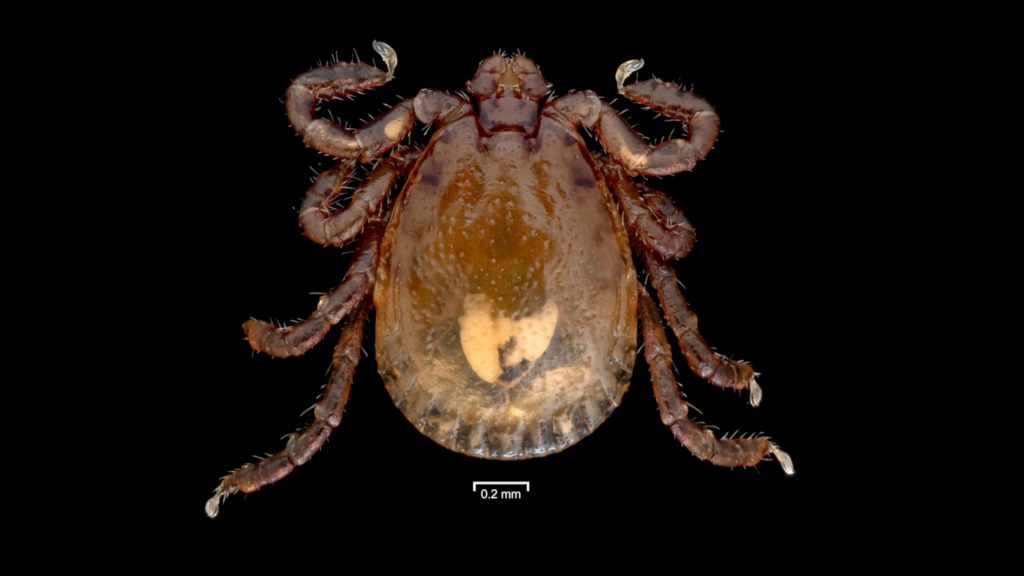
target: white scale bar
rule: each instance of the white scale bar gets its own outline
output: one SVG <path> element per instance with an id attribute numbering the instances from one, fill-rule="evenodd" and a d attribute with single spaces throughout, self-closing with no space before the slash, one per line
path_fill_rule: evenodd
<path id="1" fill-rule="evenodd" d="M 495 485 L 523 485 L 526 489 L 526 493 L 530 491 L 530 481 L 474 481 L 473 484 L 473 492 L 476 492 L 478 486 Z"/>

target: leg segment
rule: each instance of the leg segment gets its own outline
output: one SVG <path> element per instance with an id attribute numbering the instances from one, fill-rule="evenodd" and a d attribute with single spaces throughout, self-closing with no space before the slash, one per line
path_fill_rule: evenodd
<path id="1" fill-rule="evenodd" d="M 374 41 L 373 48 L 384 60 L 387 66 L 386 73 L 369 64 L 359 63 L 338 63 L 332 66 L 317 68 L 303 74 L 295 79 L 286 94 L 286 106 L 288 117 L 293 127 L 303 138 L 305 144 L 323 153 L 344 159 L 358 159 L 364 162 L 371 160 L 397 144 L 411 130 L 414 121 L 413 104 L 409 101 L 403 101 L 382 116 L 359 130 L 351 131 L 332 121 L 314 116 L 318 102 L 328 99 L 339 98 L 384 84 L 392 78 L 394 69 L 397 65 L 397 57 L 393 49 L 385 43 Z"/>
<path id="2" fill-rule="evenodd" d="M 610 161 L 604 161 L 601 166 L 608 183 L 618 198 L 632 242 L 644 259 L 645 266 L 657 291 L 667 318 L 692 371 L 716 386 L 739 389 L 750 389 L 750 403 L 757 407 L 763 395 L 752 368 L 748 364 L 725 358 L 712 351 L 697 329 L 697 317 L 689 307 L 680 290 L 674 270 L 664 261 L 685 256 L 695 243 L 696 237 L 693 227 L 678 208 L 664 194 L 632 180 L 621 167 Z"/>
<path id="3" fill-rule="evenodd" d="M 642 183 L 635 182 L 615 163 L 606 159 L 601 165 L 609 187 L 614 191 L 634 241 L 642 244 L 641 251 L 653 251 L 664 260 L 680 259 L 690 252 L 696 241 L 695 229 L 682 212 L 664 193 L 653 189 Z"/>
<path id="4" fill-rule="evenodd" d="M 362 231 L 370 215 L 377 213 L 398 178 L 402 177 L 416 160 L 419 150 L 411 148 L 398 148 L 377 166 L 356 189 L 348 205 L 341 211 L 332 210 L 332 206 L 342 192 L 352 173 L 353 166 L 352 162 L 344 162 L 321 173 L 306 194 L 299 211 L 299 221 L 305 235 L 319 244 L 340 247 L 347 243 Z"/>
<path id="5" fill-rule="evenodd" d="M 243 323 L 243 329 L 252 348 L 275 357 L 299 356 L 320 342 L 332 326 L 338 323 L 356 307 L 370 292 L 374 284 L 380 244 L 384 229 L 387 213 L 380 219 L 374 218 L 368 222 L 358 244 L 349 269 L 340 285 L 320 298 L 317 308 L 306 320 L 294 325 L 280 328 L 270 323 L 253 319 Z"/>
<path id="6" fill-rule="evenodd" d="M 676 84 L 653 79 L 624 86 L 625 79 L 643 66 L 643 60 L 631 60 L 622 64 L 616 72 L 616 80 L 620 94 L 665 116 L 683 123 L 689 132 L 689 139 L 672 139 L 651 147 L 639 136 L 610 105 L 602 103 L 597 129 L 598 134 L 604 148 L 632 174 L 667 175 L 693 169 L 696 163 L 707 155 L 717 138 L 719 131 L 719 118 L 707 101 L 683 89 Z"/>
<path id="7" fill-rule="evenodd" d="M 284 478 L 297 467 L 305 463 L 321 448 L 335 428 L 340 424 L 344 408 L 349 396 L 352 379 L 360 357 L 362 339 L 370 300 L 364 296 L 362 304 L 350 318 L 335 349 L 332 364 L 332 373 L 323 394 L 314 409 L 314 421 L 304 429 L 290 437 L 284 449 L 257 463 L 249 463 L 225 477 L 205 505 L 205 512 L 212 518 L 217 516 L 221 502 L 228 496 L 238 491 L 250 493 Z"/>
<path id="8" fill-rule="evenodd" d="M 717 439 L 711 431 L 688 418 L 688 404 L 684 400 L 672 373 L 671 349 L 654 303 L 643 286 L 639 285 L 639 304 L 644 344 L 645 358 L 650 368 L 655 395 L 663 423 L 668 426 L 677 440 L 693 454 L 702 460 L 709 460 L 716 465 L 730 467 L 755 465 L 769 453 L 779 461 L 786 474 L 794 474 L 792 462 L 789 456 L 765 438 Z"/>
<path id="9" fill-rule="evenodd" d="M 750 405 L 757 406 L 762 400 L 762 391 L 755 379 L 755 374 L 749 364 L 725 358 L 715 352 L 710 348 L 697 329 L 697 318 L 689 306 L 679 289 L 677 277 L 672 267 L 657 258 L 653 253 L 645 252 L 642 257 L 651 281 L 656 290 L 668 324 L 674 333 L 692 371 L 710 383 L 723 388 L 750 389 Z"/>

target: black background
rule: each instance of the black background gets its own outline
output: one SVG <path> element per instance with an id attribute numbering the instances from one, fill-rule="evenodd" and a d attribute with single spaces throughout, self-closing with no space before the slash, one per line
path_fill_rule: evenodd
<path id="1" fill-rule="evenodd" d="M 171 108 L 153 110 L 153 122 L 172 139 L 161 176 L 167 220 L 154 221 L 154 246 L 174 283 L 160 335 L 168 358 L 153 375 L 161 381 L 159 431 L 168 454 L 160 464 L 172 522 L 214 534 L 278 527 L 469 514 L 501 519 L 518 512 L 543 513 L 535 519 L 609 513 L 684 517 L 697 525 L 722 516 L 740 523 L 782 515 L 807 523 L 854 494 L 830 491 L 838 475 L 853 474 L 849 448 L 839 438 L 846 427 L 843 391 L 848 389 L 845 365 L 853 355 L 831 339 L 850 319 L 835 287 L 848 281 L 834 267 L 842 249 L 830 246 L 835 215 L 843 201 L 843 176 L 832 168 L 830 142 L 843 111 L 835 110 L 833 72 L 841 65 L 825 28 L 808 29 L 777 22 L 745 31 L 613 19 L 590 29 L 570 22 L 538 28 L 480 21 L 470 26 L 446 25 L 438 19 L 400 30 L 378 14 L 310 16 L 302 25 L 252 29 L 230 22 L 198 23 L 180 31 L 166 63 Z M 283 360 L 251 355 L 239 325 L 249 317 L 284 320 L 306 316 L 316 304 L 315 292 L 330 290 L 345 274 L 347 255 L 314 244 L 299 234 L 295 211 L 312 173 L 331 162 L 304 147 L 285 120 L 282 99 L 291 78 L 337 53 L 342 59 L 371 57 L 374 37 L 393 45 L 400 61 L 392 84 L 331 109 L 356 125 L 399 97 L 412 97 L 420 87 L 461 90 L 481 59 L 496 50 L 521 50 L 536 61 L 555 90 L 590 89 L 609 99 L 615 96 L 613 73 L 621 61 L 642 56 L 648 64 L 640 73 L 691 85 L 718 109 L 724 130 L 713 152 L 694 172 L 658 180 L 695 225 L 699 241 L 694 251 L 676 266 L 706 339 L 721 352 L 753 363 L 766 396 L 761 408 L 749 408 L 746 396 L 714 389 L 688 372 L 678 353 L 679 380 L 705 420 L 725 431 L 765 432 L 792 455 L 798 474 L 788 479 L 773 462 L 748 470 L 720 469 L 691 457 L 661 424 L 643 361 L 639 361 L 623 405 L 591 436 L 558 455 L 525 462 L 490 462 L 448 452 L 417 432 L 394 407 L 375 370 L 371 327 L 343 422 L 323 451 L 285 480 L 252 495 L 229 497 L 216 521 L 204 518 L 203 505 L 224 472 L 284 446 L 283 435 L 310 421 L 299 414 L 313 402 L 325 377 L 336 332 L 303 358 Z M 532 490 L 518 502 L 483 501 L 470 488 L 477 480 L 529 480 Z M 639 128 L 652 138 L 667 134 L 672 126 L 620 101 Z"/>

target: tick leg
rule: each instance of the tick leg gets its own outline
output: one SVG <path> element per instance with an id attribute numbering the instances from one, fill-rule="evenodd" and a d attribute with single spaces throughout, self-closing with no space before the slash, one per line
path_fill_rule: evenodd
<path id="1" fill-rule="evenodd" d="M 446 92 L 428 89 L 422 89 L 413 100 L 413 107 L 417 119 L 424 124 L 444 125 L 473 112 L 472 104 L 462 98 L 458 97 Z"/>
<path id="2" fill-rule="evenodd" d="M 253 319 L 243 323 L 243 329 L 252 348 L 275 357 L 299 356 L 320 342 L 333 325 L 337 324 L 359 304 L 373 288 L 381 238 L 383 234 L 387 213 L 380 217 L 369 220 L 360 239 L 348 271 L 343 280 L 335 289 L 321 297 L 317 307 L 306 320 L 288 327 L 278 327 L 270 323 Z"/>
<path id="3" fill-rule="evenodd" d="M 342 210 L 338 211 L 332 208 L 351 176 L 353 167 L 352 162 L 344 162 L 321 173 L 306 194 L 299 211 L 299 221 L 305 235 L 319 244 L 340 247 L 347 243 L 361 232 L 370 216 L 377 213 L 398 178 L 403 177 L 415 161 L 419 151 L 412 148 L 398 148 L 378 165 L 355 190 L 348 205 Z"/>
<path id="4" fill-rule="evenodd" d="M 667 175 L 693 169 L 696 163 L 707 155 L 717 138 L 719 131 L 719 118 L 707 101 L 673 83 L 652 79 L 624 85 L 625 78 L 643 67 L 643 60 L 631 60 L 622 64 L 616 72 L 616 80 L 620 94 L 665 116 L 683 123 L 690 135 L 685 139 L 671 139 L 654 146 L 649 146 L 609 104 L 602 103 L 596 127 L 602 146 L 610 154 L 632 174 L 657 175 Z"/>
<path id="5" fill-rule="evenodd" d="M 674 378 L 672 368 L 671 349 L 654 303 L 643 286 L 638 284 L 640 316 L 642 325 L 645 358 L 649 366 L 656 399 L 663 423 L 669 427 L 676 439 L 700 460 L 709 460 L 716 465 L 730 467 L 755 465 L 769 453 L 778 460 L 786 474 L 793 474 L 794 470 L 791 458 L 777 446 L 765 438 L 752 437 L 748 438 L 718 439 L 710 430 L 688 418 L 688 407 Z"/>
<path id="6" fill-rule="evenodd" d="M 679 288 L 677 277 L 672 267 L 650 252 L 644 252 L 642 257 L 652 284 L 655 288 L 669 326 L 674 333 L 691 370 L 699 376 L 714 385 L 724 388 L 750 389 L 750 404 L 756 406 L 760 404 L 762 397 L 762 390 L 756 381 L 753 369 L 747 363 L 726 358 L 713 351 L 698 331 L 697 326 L 697 317 L 690 308 Z"/>
<path id="7" fill-rule="evenodd" d="M 387 72 L 365 63 L 338 63 L 331 66 L 313 69 L 295 78 L 286 95 L 286 106 L 288 117 L 293 127 L 302 137 L 305 144 L 323 153 L 344 159 L 358 159 L 364 162 L 371 160 L 396 145 L 412 128 L 414 121 L 413 102 L 406 100 L 393 107 L 390 111 L 358 130 L 351 131 L 331 120 L 315 117 L 316 105 L 323 100 L 343 97 L 382 85 L 391 79 L 397 63 L 397 57 L 393 49 L 385 43 L 374 41 L 373 48 L 385 61 Z"/>
<path id="8" fill-rule="evenodd" d="M 664 260 L 680 259 L 690 252 L 696 241 L 695 229 L 683 213 L 664 193 L 651 188 L 645 184 L 633 181 L 622 168 L 612 161 L 605 159 L 601 166 L 609 187 L 614 191 L 632 240 L 641 244 L 641 251 L 653 251 Z"/>
<path id="9" fill-rule="evenodd" d="M 663 193 L 631 180 L 614 162 L 602 162 L 602 168 L 609 185 L 615 192 L 624 216 L 631 239 L 644 259 L 645 266 L 657 291 L 670 326 L 674 332 L 691 370 L 712 384 L 725 388 L 750 389 L 750 403 L 756 407 L 762 399 L 762 391 L 749 364 L 725 358 L 713 351 L 697 330 L 697 319 L 679 289 L 675 271 L 664 261 L 685 256 L 695 243 L 696 237 L 693 227 L 680 210 Z"/>
<path id="10" fill-rule="evenodd" d="M 353 375 L 360 358 L 362 340 L 370 300 L 364 297 L 362 304 L 350 318 L 335 349 L 332 362 L 332 372 L 323 394 L 314 408 L 314 420 L 309 426 L 290 437 L 284 449 L 257 463 L 249 463 L 224 478 L 206 503 L 205 510 L 210 518 L 217 517 L 220 505 L 226 497 L 236 492 L 251 493 L 266 485 L 276 482 L 290 474 L 295 468 L 307 462 L 324 444 L 341 421 L 344 408 L 349 396 Z"/>

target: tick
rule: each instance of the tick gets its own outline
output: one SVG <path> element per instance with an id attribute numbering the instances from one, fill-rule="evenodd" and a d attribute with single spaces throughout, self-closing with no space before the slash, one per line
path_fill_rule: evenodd
<path id="1" fill-rule="evenodd" d="M 689 170 L 710 151 L 719 133 L 719 118 L 707 101 L 674 84 L 654 79 L 624 84 L 644 61 L 628 60 L 614 74 L 620 94 L 686 126 L 688 136 L 649 146 L 612 107 L 589 90 L 554 98 L 536 63 L 524 56 L 494 55 L 482 61 L 465 94 L 426 89 L 355 131 L 315 114 L 319 101 L 353 95 L 390 81 L 397 64 L 396 52 L 383 42 L 372 45 L 385 62 L 386 72 L 366 63 L 339 63 L 307 72 L 294 80 L 286 95 L 287 117 L 306 145 L 340 161 L 319 175 L 301 203 L 299 222 L 306 236 L 319 244 L 340 247 L 355 241 L 354 256 L 341 284 L 324 296 L 307 320 L 285 327 L 251 319 L 242 326 L 253 349 L 277 357 L 299 356 L 318 344 L 333 326 L 341 324 L 330 380 L 313 411 L 313 423 L 288 439 L 285 449 L 226 475 L 205 506 L 208 516 L 215 517 L 223 500 L 233 492 L 251 492 L 282 479 L 314 456 L 341 422 L 371 307 L 376 316 L 374 345 L 379 371 L 395 404 L 418 430 L 447 449 L 478 458 L 513 460 L 550 455 L 575 444 L 595 430 L 620 403 L 629 384 L 637 353 L 638 325 L 662 421 L 694 456 L 725 467 L 750 466 L 773 456 L 788 475 L 794 473 L 791 458 L 765 437 L 720 438 L 688 417 L 688 407 L 672 373 L 672 351 L 662 323 L 663 315 L 692 371 L 715 386 L 748 391 L 752 406 L 763 397 L 750 365 L 715 354 L 697 330 L 697 320 L 681 292 L 670 261 L 686 256 L 696 240 L 693 226 L 667 196 L 634 177 L 670 175 Z M 400 144 L 418 121 L 434 129 L 426 146 Z M 368 175 L 356 186 L 344 208 L 336 208 L 359 163 L 370 165 Z M 594 130 L 603 152 L 590 152 L 578 129 Z M 658 302 L 637 279 L 637 265 L 645 270 Z"/>

